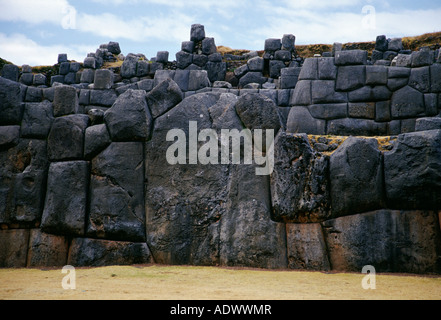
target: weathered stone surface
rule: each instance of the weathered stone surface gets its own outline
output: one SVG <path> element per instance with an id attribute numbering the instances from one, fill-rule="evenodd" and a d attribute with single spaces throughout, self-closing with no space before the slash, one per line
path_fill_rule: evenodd
<path id="1" fill-rule="evenodd" d="M 207 70 L 207 74 L 210 81 L 212 83 L 219 80 L 219 81 L 223 81 L 225 79 L 227 67 L 226 63 L 222 62 L 216 62 L 208 61 L 203 69 Z"/>
<path id="2" fill-rule="evenodd" d="M 84 133 L 89 123 L 89 119 L 88 115 L 78 114 L 76 115 L 72 115 L 56 118 L 54 121 L 48 136 L 48 155 L 49 159 L 54 161 L 80 159 L 83 157 L 84 139 Z"/>
<path id="3" fill-rule="evenodd" d="M 347 111 L 348 107 L 347 103 L 336 103 L 334 104 L 318 104 L 310 105 L 308 108 L 312 116 L 317 119 L 322 119 L 327 120 L 343 118 L 347 117 Z"/>
<path id="4" fill-rule="evenodd" d="M 370 102 L 362 103 L 358 102 L 360 103 L 349 103 L 348 106 L 348 113 L 349 117 L 353 118 L 370 119 L 375 119 L 375 104 L 374 102 Z"/>
<path id="5" fill-rule="evenodd" d="M 318 79 L 323 80 L 335 80 L 336 78 L 337 72 L 337 68 L 334 63 L 334 59 L 331 57 L 322 57 L 317 59 L 318 61 Z"/>
<path id="6" fill-rule="evenodd" d="M 299 75 L 299 80 L 317 80 L 318 78 L 318 61 L 320 61 L 316 58 L 306 58 L 303 64 L 301 71 Z"/>
<path id="7" fill-rule="evenodd" d="M 388 49 L 386 50 L 398 52 L 402 50 L 403 50 L 403 46 L 402 39 L 400 38 L 392 38 L 388 43 Z"/>
<path id="8" fill-rule="evenodd" d="M 22 102 L 24 98 L 22 87 L 16 82 L 0 77 L 0 125 L 11 125 L 20 124 L 23 114 L 23 106 Z"/>
<path id="9" fill-rule="evenodd" d="M 291 108 L 287 121 L 287 133 L 305 133 L 309 134 L 322 135 L 326 134 L 326 121 L 324 120 L 316 119 L 312 117 L 307 107 L 296 106 Z"/>
<path id="10" fill-rule="evenodd" d="M 372 139 L 349 137 L 330 157 L 330 181 L 332 205 L 332 215 L 335 217 L 369 211 L 382 208 L 384 203 L 383 194 L 383 170 L 382 157 L 381 153 L 378 149 L 378 144 L 376 140 Z"/>
<path id="11" fill-rule="evenodd" d="M 185 51 L 180 51 L 176 53 L 176 57 L 177 67 L 179 69 L 184 69 L 191 65 L 193 62 L 193 54 L 190 53 Z"/>
<path id="12" fill-rule="evenodd" d="M 264 59 L 260 57 L 255 57 L 247 61 L 247 64 L 250 71 L 253 71 L 262 72 L 264 68 Z"/>
<path id="13" fill-rule="evenodd" d="M 379 101 L 381 102 L 376 102 L 375 107 L 375 121 L 380 122 L 386 122 L 391 121 L 390 101 Z"/>
<path id="14" fill-rule="evenodd" d="M 131 78 L 135 76 L 136 76 L 138 58 L 136 55 L 132 54 L 129 53 L 125 58 L 123 63 L 121 67 L 120 73 L 123 78 Z"/>
<path id="15" fill-rule="evenodd" d="M 381 210 L 329 220 L 322 223 L 330 259 L 333 270 L 359 271 L 366 265 L 373 265 L 377 272 L 438 273 L 441 271 L 440 253 L 441 243 L 440 231 L 437 221 L 436 212 L 426 211 L 404 211 Z"/>
<path id="16" fill-rule="evenodd" d="M 87 203 L 87 198 L 89 179 L 89 164 L 85 161 L 70 161 L 66 162 L 52 162 L 49 168 L 46 198 L 41 224 L 42 231 L 53 234 L 66 235 L 75 235 L 80 236 L 84 235 Z"/>
<path id="17" fill-rule="evenodd" d="M 285 63 L 279 60 L 271 60 L 269 63 L 269 74 L 270 78 L 276 79 L 280 76 L 281 72 L 282 69 L 287 67 L 286 66 Z"/>
<path id="18" fill-rule="evenodd" d="M 27 258 L 27 267 L 60 267 L 66 265 L 68 252 L 68 241 L 66 237 L 47 234 L 38 229 L 31 229 L 30 231 L 29 248 Z"/>
<path id="19" fill-rule="evenodd" d="M 26 90 L 25 101 L 28 102 L 41 102 L 43 97 L 42 90 L 41 88 L 33 87 L 28 87 Z"/>
<path id="20" fill-rule="evenodd" d="M 190 70 L 188 86 L 188 91 L 196 91 L 203 88 L 210 86 L 210 82 L 208 78 L 208 74 L 206 70 Z"/>
<path id="21" fill-rule="evenodd" d="M 107 46 L 107 50 L 111 53 L 115 55 L 119 55 L 121 52 L 120 46 L 118 42 L 116 42 L 110 41 Z"/>
<path id="22" fill-rule="evenodd" d="M 232 167 L 226 211 L 219 220 L 219 236 L 219 260 L 221 265 L 232 266 L 242 266 L 272 268 L 286 268 L 287 264 L 285 224 L 272 221 L 270 211 L 271 205 L 268 176 L 256 176 L 254 165 L 241 165 Z"/>
<path id="23" fill-rule="evenodd" d="M 274 53 L 276 51 L 281 49 L 281 46 L 282 44 L 280 39 L 271 38 L 265 40 L 264 49 L 266 52 L 270 52 Z"/>
<path id="24" fill-rule="evenodd" d="M 335 92 L 335 81 L 331 80 L 316 80 L 312 82 L 311 94 L 312 96 L 312 104 L 327 103 L 343 103 L 347 102 L 347 94 L 343 92 Z"/>
<path id="25" fill-rule="evenodd" d="M 54 116 L 57 117 L 76 113 L 79 105 L 77 93 L 75 88 L 70 86 L 63 85 L 55 87 L 53 104 L 54 110 Z"/>
<path id="26" fill-rule="evenodd" d="M 339 66 L 356 65 L 365 65 L 367 62 L 367 51 L 361 50 L 349 50 L 345 51 L 340 51 L 335 54 L 335 65 Z"/>
<path id="27" fill-rule="evenodd" d="M 295 50 L 295 42 L 296 38 L 295 35 L 291 34 L 284 34 L 282 38 L 282 49 L 291 51 Z"/>
<path id="28" fill-rule="evenodd" d="M 26 260 L 28 248 L 29 234 L 29 230 L 25 229 L 15 229 L 11 230 L 0 230 L 0 268 L 22 268 L 26 267 Z"/>
<path id="29" fill-rule="evenodd" d="M 251 130 L 258 129 L 274 129 L 274 134 L 276 134 L 280 127 L 280 121 L 277 107 L 273 100 L 259 93 L 250 93 L 240 97 L 237 102 L 235 108 L 238 115 L 245 127 Z"/>
<path id="30" fill-rule="evenodd" d="M 416 51 L 412 52 L 411 57 L 411 67 L 414 68 L 432 65 L 433 63 L 433 55 L 430 50 L 419 50 L 421 51 Z"/>
<path id="31" fill-rule="evenodd" d="M 430 91 L 435 93 L 437 92 L 441 92 L 441 64 L 439 63 L 435 64 L 434 64 L 430 67 L 431 83 L 431 89 Z"/>
<path id="32" fill-rule="evenodd" d="M 158 51 L 156 57 L 156 62 L 163 63 L 167 63 L 168 61 L 169 56 L 169 52 L 167 51 Z"/>
<path id="33" fill-rule="evenodd" d="M 150 109 L 153 118 L 157 118 L 159 116 L 163 114 L 175 106 L 183 100 L 183 94 L 177 83 L 169 78 L 160 83 L 151 90 L 146 96 L 148 106 Z"/>
<path id="34" fill-rule="evenodd" d="M 311 82 L 313 81 L 307 80 L 299 80 L 290 99 L 290 105 L 294 105 L 298 106 L 301 105 L 306 106 L 312 104 L 311 89 Z"/>
<path id="35" fill-rule="evenodd" d="M 328 120 L 327 130 L 326 134 L 332 135 L 357 136 L 370 136 L 387 135 L 387 123 L 379 123 L 372 120 L 366 119 L 346 118 L 341 119 Z"/>
<path id="36" fill-rule="evenodd" d="M 417 90 L 421 92 L 426 93 L 430 92 L 430 67 L 426 66 L 424 67 L 416 68 L 412 68 L 409 80 L 409 86 L 410 86 Z"/>
<path id="37" fill-rule="evenodd" d="M 266 82 L 268 80 L 263 76 L 262 72 L 247 72 L 244 76 L 240 78 L 239 83 L 239 88 L 242 88 L 246 86 L 247 84 L 254 83 L 262 84 Z"/>
<path id="38" fill-rule="evenodd" d="M 21 124 L 21 136 L 27 138 L 46 139 L 47 136 L 54 120 L 52 104 L 46 100 L 40 103 L 26 103 L 23 116 L 23 120 Z"/>
<path id="39" fill-rule="evenodd" d="M 113 83 L 113 73 L 111 70 L 107 69 L 100 69 L 95 71 L 94 80 L 94 87 L 92 87 L 96 90 L 110 89 L 112 87 Z"/>
<path id="40" fill-rule="evenodd" d="M 405 209 L 438 209 L 441 205 L 441 164 L 439 160 L 441 157 L 441 130 L 431 130 L 404 134 L 400 134 L 393 150 L 384 154 L 385 178 L 385 182 L 388 205 L 390 208 Z"/>
<path id="41" fill-rule="evenodd" d="M 414 117 L 419 115 L 425 112 L 424 95 L 420 92 L 409 86 L 406 86 L 393 93 L 391 100 L 391 113 L 393 118 L 403 118 Z"/>
<path id="42" fill-rule="evenodd" d="M 375 51 L 376 50 L 384 52 L 387 51 L 388 47 L 388 41 L 385 35 L 380 35 L 376 37 Z"/>
<path id="43" fill-rule="evenodd" d="M 153 259 L 146 243 L 102 240 L 86 238 L 73 238 L 67 263 L 70 265 L 79 266 L 94 266 L 94 267 L 110 265 L 122 265 L 143 264 L 152 263 Z"/>
<path id="44" fill-rule="evenodd" d="M 105 124 L 97 124 L 99 125 L 94 125 L 87 128 L 85 132 L 84 145 L 84 157 L 89 160 L 94 157 L 108 146 L 111 142 L 110 136 L 108 132 L 107 128 Z"/>
<path id="45" fill-rule="evenodd" d="M 87 235 L 100 238 L 131 241 L 145 241 L 145 227 L 143 173 L 144 167 L 142 142 L 112 142 L 110 146 L 93 159 L 91 168 L 90 203 L 89 215 L 87 227 Z"/>
<path id="46" fill-rule="evenodd" d="M 384 66 L 366 66 L 366 85 L 386 85 L 388 80 L 388 68 Z"/>
<path id="47" fill-rule="evenodd" d="M 274 170 L 271 176 L 271 195 L 273 212 L 273 216 L 276 220 L 300 223 L 306 223 L 322 221 L 329 218 L 329 183 L 328 178 L 329 162 L 329 158 L 321 155 L 313 151 L 305 134 L 291 134 L 280 131 L 275 140 L 274 159 Z"/>
<path id="48" fill-rule="evenodd" d="M 1 74 L 2 78 L 10 80 L 16 82 L 18 82 L 19 74 L 19 67 L 15 65 L 11 64 L 5 64 L 2 69 L 1 72 Z"/>
<path id="49" fill-rule="evenodd" d="M 104 116 L 112 141 L 131 141 L 144 140 L 149 138 L 152 124 L 152 119 L 146 100 L 146 92 L 141 90 L 134 90 L 130 89 L 121 95 L 120 95 L 112 107 L 105 112 Z"/>
<path id="50" fill-rule="evenodd" d="M 112 89 L 104 90 L 91 90 L 90 93 L 90 104 L 93 105 L 99 106 L 110 107 L 114 104 L 118 97 L 116 92 Z"/>
<path id="51" fill-rule="evenodd" d="M 83 83 L 93 83 L 94 81 L 95 74 L 95 70 L 91 69 L 84 69 L 81 73 L 80 82 Z"/>
<path id="52" fill-rule="evenodd" d="M 435 117 L 429 117 L 425 118 L 420 118 L 416 120 L 415 131 L 437 130 L 441 130 L 441 118 Z"/>
<path id="53" fill-rule="evenodd" d="M 327 252 L 326 245 L 321 225 L 318 223 L 300 224 L 286 223 L 287 243 L 288 267 L 292 269 L 301 269 L 322 271 L 326 271 L 331 269 Z"/>
<path id="54" fill-rule="evenodd" d="M 202 40 L 202 53 L 206 55 L 210 55 L 217 52 L 217 49 L 214 38 L 208 37 L 207 37 Z"/>
<path id="55" fill-rule="evenodd" d="M 190 40 L 193 41 L 202 41 L 205 37 L 205 30 L 203 25 L 199 24 L 193 24 L 191 27 L 190 36 Z"/>
<path id="56" fill-rule="evenodd" d="M 20 135 L 20 126 L 0 126 L 0 150 L 5 150 L 9 148 L 18 144 Z"/>
<path id="57" fill-rule="evenodd" d="M 281 89 L 286 89 L 295 88 L 296 85 L 298 81 L 299 75 L 301 71 L 301 68 L 297 67 L 288 67 L 290 68 L 285 68 L 281 69 L 281 76 L 279 81 L 279 85 Z"/>
<path id="58" fill-rule="evenodd" d="M 349 91 L 357 89 L 365 85 L 366 71 L 366 66 L 345 66 L 338 68 L 338 73 L 336 83 L 336 91 Z"/>

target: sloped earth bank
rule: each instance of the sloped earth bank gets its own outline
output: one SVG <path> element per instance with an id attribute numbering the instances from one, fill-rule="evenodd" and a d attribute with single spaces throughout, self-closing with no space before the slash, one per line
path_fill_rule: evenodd
<path id="1" fill-rule="evenodd" d="M 375 274 L 375 289 L 363 289 L 363 281 L 368 275 L 361 273 L 335 273 L 292 271 L 272 271 L 260 269 L 150 265 L 134 265 L 132 266 L 114 266 L 94 268 L 75 268 L 75 289 L 63 289 L 62 282 L 64 277 L 72 275 L 70 272 L 63 274 L 61 268 L 45 269 L 0 269 L 0 299 L 25 300 L 65 300 L 107 300 L 111 299 L 150 300 L 301 300 L 319 299 L 390 300 L 436 300 L 441 299 L 441 276 L 420 276 L 408 274 Z M 369 280 L 365 284 L 372 284 Z"/>

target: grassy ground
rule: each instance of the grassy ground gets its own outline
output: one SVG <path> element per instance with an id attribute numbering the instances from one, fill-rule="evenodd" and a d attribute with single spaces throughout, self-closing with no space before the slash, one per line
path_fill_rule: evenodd
<path id="1" fill-rule="evenodd" d="M 361 283 L 366 275 L 361 273 L 332 273 L 293 271 L 273 271 L 257 269 L 249 269 L 205 267 L 144 265 L 142 266 L 117 266 L 93 268 L 75 268 L 76 282 L 76 290 L 66 290 L 62 288 L 62 281 L 66 274 L 61 273 L 61 268 L 48 270 L 34 269 L 0 269 L 0 299 L 27 300 L 37 299 L 42 300 L 82 299 L 87 300 L 101 299 L 160 300 L 245 300 L 256 299 L 260 300 L 327 299 L 383 300 L 398 299 L 437 300 L 441 299 L 441 277 L 427 277 L 411 275 L 376 274 L 376 289 L 364 290 Z"/>

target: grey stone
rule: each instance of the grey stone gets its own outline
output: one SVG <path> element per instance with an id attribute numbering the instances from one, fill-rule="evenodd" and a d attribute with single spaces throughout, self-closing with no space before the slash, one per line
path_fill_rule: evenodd
<path id="1" fill-rule="evenodd" d="M 384 52 L 376 50 L 373 50 L 371 58 L 371 60 L 374 64 L 377 61 L 382 60 L 384 55 Z"/>
<path id="2" fill-rule="evenodd" d="M 331 80 L 316 80 L 312 82 L 311 92 L 312 98 L 312 104 L 327 103 L 342 103 L 347 102 L 347 94 L 342 92 L 335 92 L 335 81 Z"/>
<path id="3" fill-rule="evenodd" d="M 410 68 L 402 67 L 395 67 L 391 68 L 388 68 L 388 78 L 408 78 L 410 75 L 411 70 Z"/>
<path id="4" fill-rule="evenodd" d="M 125 58 L 120 70 L 120 73 L 123 78 L 131 78 L 135 76 L 136 76 L 137 67 L 137 63 L 139 59 L 138 56 L 129 53 Z"/>
<path id="5" fill-rule="evenodd" d="M 436 227 L 436 213 L 423 211 L 405 211 L 381 210 L 329 220 L 322 223 L 331 265 L 334 270 L 351 270 L 358 273 L 365 265 L 374 265 L 377 272 L 403 272 L 416 273 L 439 272 L 440 268 L 437 255 L 439 255 L 440 241 L 439 228 Z"/>
<path id="6" fill-rule="evenodd" d="M 303 64 L 301 71 L 299 75 L 299 80 L 317 80 L 318 78 L 318 61 L 320 61 L 316 58 L 306 58 Z"/>
<path id="7" fill-rule="evenodd" d="M 84 235 L 87 206 L 87 199 L 89 175 L 89 167 L 87 161 L 70 161 L 66 162 L 52 162 L 49 168 L 46 198 L 41 224 L 42 231 L 52 234 L 80 236 Z"/>
<path id="8" fill-rule="evenodd" d="M 45 139 L 48 135 L 54 119 L 53 114 L 53 109 L 52 104 L 48 101 L 44 101 L 40 103 L 26 103 L 24 111 L 23 120 L 21 124 L 21 136 L 23 137 L 30 138 Z"/>
<path id="9" fill-rule="evenodd" d="M 200 89 L 205 88 L 210 86 L 210 82 L 208 78 L 208 74 L 207 71 L 203 70 L 191 70 L 189 76 L 188 92 L 189 91 L 196 91 Z"/>
<path id="10" fill-rule="evenodd" d="M 153 263 L 153 258 L 145 242 L 112 241 L 108 240 L 85 238 L 74 238 L 71 245 L 67 263 L 76 266 L 90 266 L 97 267 L 111 265 L 123 265 L 144 264 Z"/>
<path id="11" fill-rule="evenodd" d="M 150 109 L 153 118 L 157 118 L 159 116 L 163 114 L 181 102 L 183 98 L 183 94 L 181 90 L 177 84 L 169 78 L 160 83 L 151 90 L 146 96 L 147 103 Z"/>
<path id="12" fill-rule="evenodd" d="M 295 88 L 296 85 L 298 81 L 299 75 L 301 71 L 301 68 L 297 67 L 291 67 L 289 68 L 285 68 L 281 69 L 281 75 L 279 83 L 281 89 L 288 89 Z"/>
<path id="13" fill-rule="evenodd" d="M 366 66 L 346 66 L 338 68 L 338 73 L 336 83 L 336 91 L 351 91 L 357 89 L 361 87 L 365 84 L 366 72 Z"/>
<path id="14" fill-rule="evenodd" d="M 387 86 L 391 91 L 395 91 L 408 85 L 409 79 L 407 78 L 390 78 L 392 79 L 388 79 Z"/>
<path id="15" fill-rule="evenodd" d="M 48 136 L 48 158 L 53 161 L 70 160 L 83 159 L 84 134 L 89 122 L 89 116 L 82 114 L 78 114 L 74 115 L 71 115 L 55 118 Z"/>
<path id="16" fill-rule="evenodd" d="M 311 147 L 308 138 L 305 134 L 291 134 L 280 131 L 275 140 L 274 159 L 274 170 L 271 176 L 271 197 L 272 201 L 273 215 L 276 221 L 281 221 L 299 223 L 307 223 L 323 221 L 330 217 L 329 181 L 327 177 L 329 172 L 329 158 L 316 153 Z"/>
<path id="17" fill-rule="evenodd" d="M 437 63 L 430 66 L 431 83 L 431 87 L 430 91 L 436 93 L 437 93 L 441 92 L 441 64 Z"/>
<path id="18" fill-rule="evenodd" d="M 202 40 L 202 53 L 206 55 L 210 55 L 216 53 L 217 51 L 217 47 L 216 47 L 214 38 L 207 37 Z"/>
<path id="19" fill-rule="evenodd" d="M 121 52 L 120 46 L 118 42 L 111 42 L 113 41 L 109 42 L 107 46 L 107 50 L 111 53 L 115 55 L 119 55 Z"/>
<path id="20" fill-rule="evenodd" d="M 89 127 L 85 130 L 84 147 L 84 155 L 87 160 L 91 159 L 95 157 L 99 153 L 107 147 L 111 142 L 110 136 L 107 129 L 105 124 L 94 125 Z"/>
<path id="21" fill-rule="evenodd" d="M 387 51 L 388 47 L 388 41 L 385 35 L 380 35 L 376 37 L 375 50 L 377 50 L 383 52 Z"/>
<path id="22" fill-rule="evenodd" d="M 386 122 L 391 121 L 392 117 L 391 118 L 390 101 L 380 101 L 375 103 L 375 121 L 380 122 Z"/>
<path id="23" fill-rule="evenodd" d="M 308 109 L 309 108 L 297 106 L 291 108 L 287 121 L 287 133 L 302 133 L 318 135 L 322 135 L 326 134 L 326 121 L 324 120 L 316 119 L 312 117 Z"/>
<path id="24" fill-rule="evenodd" d="M 153 77 L 158 70 L 163 70 L 164 68 L 163 64 L 157 62 L 153 62 L 151 63 L 150 64 L 149 75 Z"/>
<path id="25" fill-rule="evenodd" d="M 424 117 L 426 118 L 422 118 L 416 119 L 415 130 L 416 131 L 438 130 L 441 130 L 441 118 L 437 117 Z"/>
<path id="26" fill-rule="evenodd" d="M 194 24 L 191 26 L 190 39 L 192 41 L 196 41 L 194 42 L 202 41 L 205 37 L 205 29 L 203 25 L 199 24 Z"/>
<path id="27" fill-rule="evenodd" d="M 307 223 L 298 224 L 286 223 L 288 267 L 291 269 L 326 271 L 331 269 L 327 252 L 325 240 L 321 225 L 318 223 Z"/>
<path id="28" fill-rule="evenodd" d="M 274 55 L 274 59 L 277 60 L 279 60 L 285 62 L 291 61 L 292 58 L 291 53 L 290 51 L 286 50 L 277 50 Z"/>
<path id="29" fill-rule="evenodd" d="M 51 235 L 43 232 L 39 229 L 31 229 L 30 231 L 28 255 L 27 260 L 27 267 L 61 267 L 66 265 L 68 252 L 68 238 L 61 236 Z"/>
<path id="30" fill-rule="evenodd" d="M 117 99 L 117 95 L 115 91 L 116 90 L 110 89 L 108 90 L 91 90 L 90 93 L 90 104 L 100 106 L 110 107 L 114 104 Z"/>
<path id="31" fill-rule="evenodd" d="M 109 131 L 112 141 L 130 141 L 145 140 L 149 138 L 152 124 L 152 118 L 146 102 L 146 95 L 145 91 L 128 89 L 124 94 L 120 95 L 111 108 L 106 111 L 104 115 L 105 122 Z"/>
<path id="32" fill-rule="evenodd" d="M 434 116 L 438 115 L 438 98 L 437 94 L 431 93 L 429 94 L 424 94 L 425 110 L 425 114 L 428 116 Z"/>
<path id="33" fill-rule="evenodd" d="M 16 82 L 4 78 L 0 78 L 0 125 L 16 124 L 20 124 L 23 114 L 23 109 L 24 105 L 22 103 L 24 96 L 23 97 L 22 87 Z"/>
<path id="34" fill-rule="evenodd" d="M 208 61 L 208 57 L 206 55 L 200 54 L 194 54 L 193 57 L 193 64 L 200 67 L 204 67 L 205 65 Z"/>
<path id="35" fill-rule="evenodd" d="M 6 79 L 16 82 L 18 82 L 19 76 L 19 67 L 15 65 L 11 64 L 5 64 L 2 69 L 1 72 L 1 76 Z"/>
<path id="36" fill-rule="evenodd" d="M 374 139 L 370 139 L 350 137 L 330 156 L 330 184 L 332 204 L 331 203 L 332 213 L 334 217 L 363 212 L 382 208 L 384 204 L 383 193 L 383 170 L 382 157 L 381 153 L 378 149 L 378 142 Z"/>
<path id="37" fill-rule="evenodd" d="M 210 54 L 208 57 L 208 61 L 211 62 L 222 62 L 222 55 L 220 53 L 216 52 L 217 53 Z"/>
<path id="38" fill-rule="evenodd" d="M 20 77 L 19 82 L 25 85 L 29 86 L 33 84 L 33 80 L 34 76 L 32 73 L 23 73 Z"/>
<path id="39" fill-rule="evenodd" d="M 441 181 L 439 173 L 441 169 L 441 164 L 439 160 L 441 156 L 441 130 L 431 130 L 398 135 L 397 141 L 393 150 L 384 154 L 385 178 L 386 193 L 389 207 L 403 209 L 434 209 L 439 208 L 441 201 Z"/>
<path id="40" fill-rule="evenodd" d="M 62 75 L 54 75 L 56 76 L 51 76 L 51 86 L 53 86 L 57 83 L 62 83 L 60 84 L 64 83 L 64 76 Z"/>
<path id="41" fill-rule="evenodd" d="M 356 102 L 375 101 L 379 101 L 390 100 L 392 92 L 385 86 L 373 86 L 375 87 L 367 86 L 363 87 L 355 90 L 348 93 L 348 100 L 351 102 Z"/>
<path id="42" fill-rule="evenodd" d="M 188 70 L 176 70 L 174 78 L 173 78 L 176 83 L 183 92 L 188 90 L 189 79 L 190 71 Z"/>
<path id="43" fill-rule="evenodd" d="M 154 80 L 152 79 L 145 79 L 138 82 L 137 83 L 137 89 L 140 90 L 144 90 L 147 92 L 151 91 L 153 89 L 154 85 Z M 178 74 L 178 72 L 175 73 Z"/>
<path id="44" fill-rule="evenodd" d="M 41 102 L 43 97 L 42 88 L 32 87 L 28 87 L 26 91 L 25 100 L 27 102 Z"/>
<path id="45" fill-rule="evenodd" d="M 98 124 L 102 124 L 104 120 L 104 110 L 97 108 L 89 108 L 88 110 L 84 110 L 86 111 L 88 116 L 89 116 L 91 126 L 94 126 Z"/>
<path id="46" fill-rule="evenodd" d="M 287 89 L 280 89 L 278 90 L 277 91 L 278 95 L 277 99 L 278 103 L 278 105 L 284 107 L 289 106 L 290 102 L 291 90 Z"/>
<path id="47" fill-rule="evenodd" d="M 411 55 L 402 54 L 398 54 L 397 57 L 396 63 L 396 67 L 405 67 L 410 68 L 411 66 Z"/>
<path id="48" fill-rule="evenodd" d="M 270 78 L 277 79 L 279 76 L 280 78 L 281 70 L 284 68 L 286 68 L 286 66 L 284 62 L 277 60 L 271 60 L 269 63 L 269 74 Z"/>
<path id="49" fill-rule="evenodd" d="M 349 103 L 348 106 L 348 113 L 349 117 L 353 118 L 368 119 L 375 119 L 375 103 L 373 102 L 361 102 L 357 103 Z"/>
<path id="50" fill-rule="evenodd" d="M 347 118 L 342 119 L 328 120 L 327 130 L 327 134 L 331 135 L 356 136 L 379 136 L 387 134 L 387 128 L 388 128 L 386 123 L 379 123 L 372 120 L 365 119 Z"/>
<path id="51" fill-rule="evenodd" d="M 35 74 L 33 78 L 33 85 L 35 86 L 46 85 L 46 76 L 42 74 Z"/>
<path id="52" fill-rule="evenodd" d="M 347 110 L 348 108 L 347 103 L 336 103 L 334 104 L 316 104 L 310 105 L 308 109 L 313 117 L 317 119 L 322 119 L 327 120 L 343 118 L 347 117 Z"/>
<path id="53" fill-rule="evenodd" d="M 79 104 L 82 105 L 89 105 L 90 103 L 90 90 L 86 89 L 81 89 L 79 95 Z"/>
<path id="54" fill-rule="evenodd" d="M 63 53 L 59 53 L 61 54 L 58 54 L 58 64 L 60 64 L 64 62 L 67 62 L 68 61 L 67 54 Z"/>
<path id="55" fill-rule="evenodd" d="M 100 69 L 95 71 L 94 80 L 94 89 L 97 90 L 103 90 L 112 88 L 113 84 L 113 73 L 111 70 L 107 69 Z"/>
<path id="56" fill-rule="evenodd" d="M 70 63 L 68 62 L 64 62 L 60 64 L 59 70 L 59 74 L 62 75 L 67 75 L 69 73 L 70 69 Z M 83 64 L 87 65 L 86 62 Z"/>
<path id="57" fill-rule="evenodd" d="M 297 83 L 292 95 L 290 99 L 290 105 L 308 105 L 312 104 L 311 89 L 311 80 L 299 80 Z"/>
<path id="58" fill-rule="evenodd" d="M 412 52 L 411 57 L 411 67 L 414 68 L 432 65 L 433 63 L 433 56 L 430 51 L 424 50 L 419 50 L 421 51 L 416 51 Z"/>
<path id="59" fill-rule="evenodd" d="M 403 46 L 402 39 L 400 38 L 394 38 L 390 40 L 388 44 L 388 51 L 393 51 L 398 52 L 402 50 L 403 50 Z"/>
<path id="60" fill-rule="evenodd" d="M 386 85 L 388 80 L 388 68 L 384 66 L 366 66 L 366 85 Z"/>
<path id="61" fill-rule="evenodd" d="M 318 79 L 323 80 L 335 80 L 337 75 L 337 68 L 334 63 L 334 59 L 332 58 L 327 58 L 321 57 L 323 58 L 318 58 Z"/>
<path id="62" fill-rule="evenodd" d="M 284 34 L 282 38 L 282 48 L 283 50 L 294 51 L 295 49 L 295 42 L 296 38 L 295 35 L 291 34 Z"/>
<path id="63" fill-rule="evenodd" d="M 18 144 L 20 135 L 20 126 L 0 126 L 0 150 L 7 149 Z"/>
<path id="64" fill-rule="evenodd" d="M 264 59 L 260 57 L 255 57 L 247 61 L 248 69 L 251 71 L 255 71 L 262 72 L 264 68 Z"/>
<path id="65" fill-rule="evenodd" d="M 222 62 L 214 62 L 208 61 L 205 66 L 204 69 L 207 71 L 208 77 L 211 83 L 215 82 L 216 81 L 221 81 L 225 80 L 226 73 L 227 69 L 227 67 L 226 63 Z"/>
<path id="66" fill-rule="evenodd" d="M 404 119 L 402 120 L 401 121 L 401 133 L 408 133 L 415 132 L 416 123 L 416 119 Z"/>
<path id="67" fill-rule="evenodd" d="M 346 51 L 340 51 L 336 53 L 335 58 L 335 65 L 339 66 L 356 65 L 365 65 L 367 62 L 367 51 L 361 50 L 348 50 Z"/>
<path id="68" fill-rule="evenodd" d="M 78 62 L 71 62 L 70 65 L 69 72 L 74 72 L 74 73 L 78 72 L 81 68 L 81 64 Z"/>
<path id="69" fill-rule="evenodd" d="M 145 241 L 145 225 L 143 173 L 144 168 L 143 161 L 143 142 L 114 142 L 93 159 L 91 164 L 90 207 L 86 234 L 90 236 L 107 239 L 127 241 Z"/>
<path id="70" fill-rule="evenodd" d="M 149 75 L 150 73 L 150 64 L 148 61 L 144 60 L 139 60 L 137 64 L 137 68 L 136 75 L 138 77 L 144 77 Z"/>
<path id="71" fill-rule="evenodd" d="M 406 86 L 393 93 L 391 101 L 391 114 L 394 119 L 401 118 L 415 117 L 425 112 L 424 95 L 420 92 L 416 90 L 409 86 Z"/>
<path id="72" fill-rule="evenodd" d="M 332 57 L 335 57 L 337 53 L 337 52 L 342 51 L 343 44 L 341 43 L 335 42 L 333 43 L 332 52 Z"/>
<path id="73" fill-rule="evenodd" d="M 251 71 L 247 73 L 242 77 L 240 78 L 239 83 L 239 88 L 243 88 L 246 85 L 250 83 L 255 83 L 262 84 L 266 82 L 268 80 L 263 76 L 262 72 L 251 72 Z"/>
<path id="74" fill-rule="evenodd" d="M 225 88 L 229 89 L 233 87 L 232 86 L 229 82 L 225 81 L 215 81 L 213 84 L 213 88 Z"/>
<path id="75" fill-rule="evenodd" d="M 271 52 L 273 53 L 276 51 L 281 49 L 282 44 L 280 39 L 277 39 L 271 38 L 265 40 L 264 50 L 267 52 Z"/>
<path id="76" fill-rule="evenodd" d="M 392 61 L 396 56 L 397 58 L 398 53 L 394 51 L 386 51 L 383 55 L 383 60 L 390 61 L 391 61 L 391 65 L 393 66 Z"/>
<path id="77" fill-rule="evenodd" d="M 189 53 L 193 53 L 194 49 L 195 46 L 194 41 L 183 41 L 181 45 L 181 50 L 186 52 Z"/>
<path id="78" fill-rule="evenodd" d="M 81 72 L 81 76 L 80 81 L 82 83 L 92 83 L 94 82 L 95 72 L 93 69 L 85 69 Z"/>
<path id="79" fill-rule="evenodd" d="M 158 51 L 156 57 L 156 62 L 161 63 L 167 63 L 168 61 L 169 56 L 169 52 L 167 51 Z"/>
<path id="80" fill-rule="evenodd" d="M 77 93 L 75 88 L 70 86 L 64 85 L 55 87 L 54 93 L 54 99 L 53 103 L 54 111 L 54 117 L 58 117 L 70 114 L 76 113 L 79 105 Z"/>

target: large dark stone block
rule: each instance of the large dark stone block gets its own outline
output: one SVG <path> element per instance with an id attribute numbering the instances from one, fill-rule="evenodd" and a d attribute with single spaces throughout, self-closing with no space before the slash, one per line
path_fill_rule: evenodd
<path id="1" fill-rule="evenodd" d="M 415 117 L 425 113 L 424 95 L 422 93 L 409 86 L 406 86 L 393 93 L 391 100 L 391 113 L 393 118 L 404 118 Z"/>
<path id="2" fill-rule="evenodd" d="M 85 161 L 70 161 L 66 162 L 52 162 L 49 168 L 47 190 L 44 210 L 42 216 L 41 227 L 44 232 L 61 235 L 75 235 L 80 236 L 84 235 L 87 207 L 87 197 L 89 181 L 89 164 Z"/>
<path id="3" fill-rule="evenodd" d="M 389 207 L 399 209 L 439 209 L 441 206 L 441 164 L 439 160 L 441 159 L 441 130 L 430 130 L 399 135 L 397 142 L 393 150 L 384 154 L 385 177 L 386 193 Z"/>
<path id="4" fill-rule="evenodd" d="M 11 125 L 20 124 L 23 114 L 23 110 L 24 104 L 22 103 L 24 99 L 23 88 L 19 83 L 0 77 L 0 125 Z"/>
<path id="5" fill-rule="evenodd" d="M 155 118 L 163 114 L 175 106 L 183 100 L 183 94 L 177 83 L 172 80 L 173 79 L 168 78 L 160 83 L 151 90 L 146 96 L 147 104 L 150 109 L 152 117 Z"/>
<path id="6" fill-rule="evenodd" d="M 23 120 L 21 124 L 21 137 L 34 138 L 45 139 L 48 135 L 54 120 L 53 113 L 53 105 L 48 101 L 46 100 L 40 103 L 26 103 L 24 111 Z"/>

